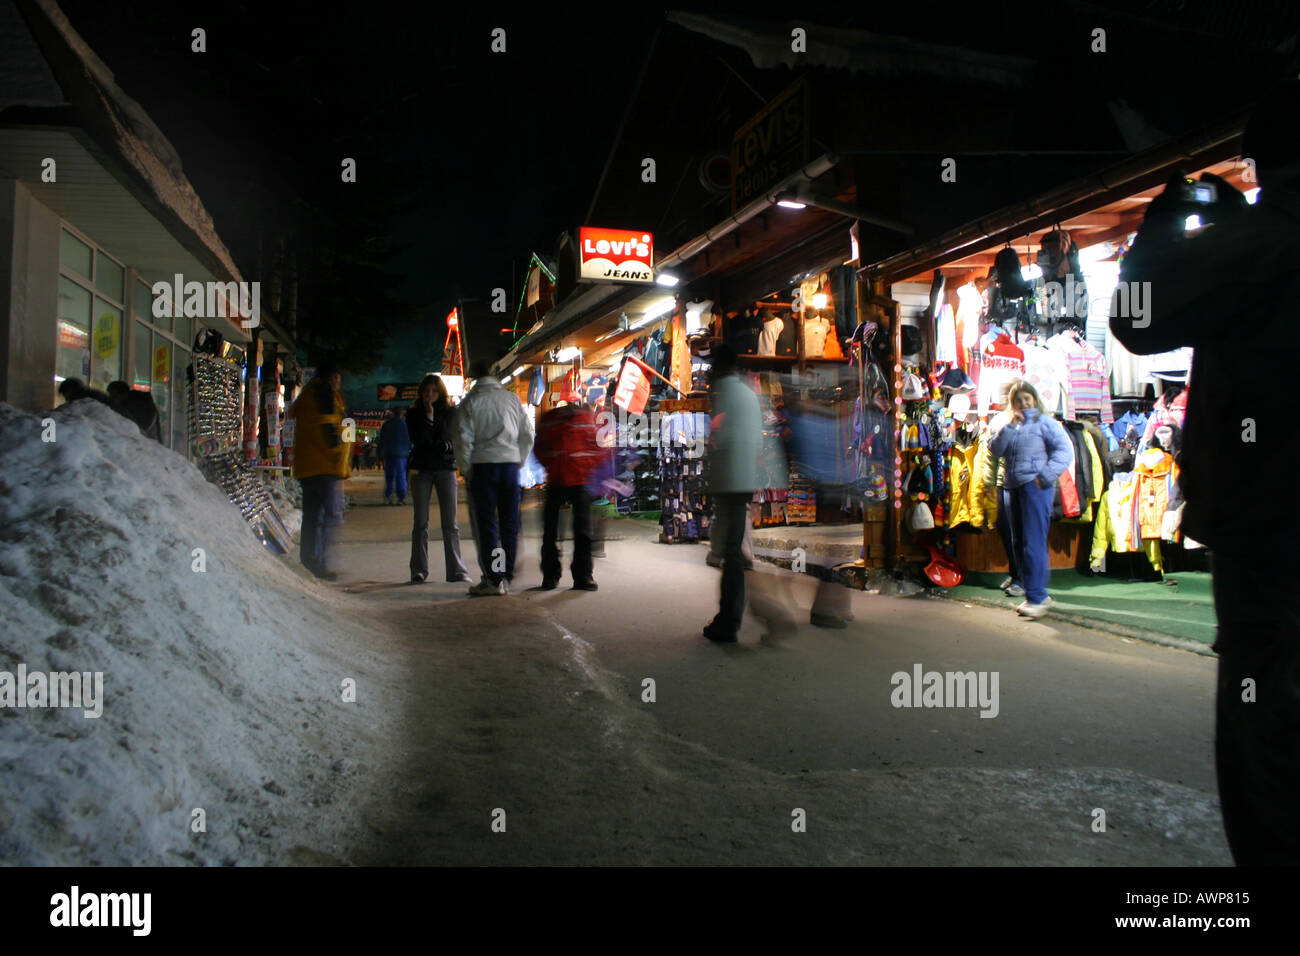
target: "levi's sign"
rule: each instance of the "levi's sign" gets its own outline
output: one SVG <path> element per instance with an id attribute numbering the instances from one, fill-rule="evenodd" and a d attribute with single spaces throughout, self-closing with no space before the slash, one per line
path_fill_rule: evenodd
<path id="1" fill-rule="evenodd" d="M 653 235 L 647 232 L 593 227 L 581 227 L 579 237 L 580 265 L 580 278 L 586 280 L 639 283 L 653 283 Z"/>

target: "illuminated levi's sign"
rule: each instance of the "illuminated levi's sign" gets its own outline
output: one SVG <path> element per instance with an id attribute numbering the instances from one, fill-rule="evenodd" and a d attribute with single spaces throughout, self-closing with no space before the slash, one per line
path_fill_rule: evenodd
<path id="1" fill-rule="evenodd" d="M 581 227 L 579 238 L 580 260 L 580 278 L 586 280 L 641 283 L 653 283 L 653 237 L 651 233 L 633 230 Z"/>

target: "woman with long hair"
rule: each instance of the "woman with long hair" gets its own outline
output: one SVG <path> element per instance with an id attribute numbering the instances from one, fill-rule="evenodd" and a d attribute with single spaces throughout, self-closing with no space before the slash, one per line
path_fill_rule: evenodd
<path id="1" fill-rule="evenodd" d="M 1071 464 L 1073 452 L 1071 442 L 1064 429 L 1051 415 L 1042 411 L 1038 393 L 1028 381 L 1019 380 L 1012 382 L 1008 396 L 1010 421 L 990 439 L 990 452 L 1004 460 L 1003 487 L 1006 493 L 1014 558 L 1027 599 L 1017 610 L 1026 617 L 1039 618 L 1047 613 L 1051 600 L 1046 591 L 1049 574 L 1047 543 L 1055 484 L 1061 473 Z"/>
<path id="2" fill-rule="evenodd" d="M 454 409 L 441 376 L 429 374 L 421 381 L 417 401 L 406 411 L 405 418 L 412 446 L 410 458 L 410 489 L 414 511 L 410 565 L 411 581 L 418 584 L 428 577 L 428 536 L 429 510 L 432 492 L 437 489 L 447 582 L 467 582 L 472 580 L 461 557 L 459 540 L 457 479 L 453 440 Z"/>

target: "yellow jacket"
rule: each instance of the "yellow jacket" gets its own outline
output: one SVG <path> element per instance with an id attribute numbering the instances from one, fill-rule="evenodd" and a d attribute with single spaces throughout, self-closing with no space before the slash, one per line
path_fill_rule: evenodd
<path id="1" fill-rule="evenodd" d="M 296 479 L 325 475 L 342 478 L 350 477 L 351 442 L 343 441 L 342 422 L 344 407 L 342 396 L 324 380 L 315 377 L 288 409 L 287 415 L 294 420 L 294 456 L 292 474 Z"/>
<path id="2" fill-rule="evenodd" d="M 976 528 L 984 527 L 988 516 L 987 504 L 989 496 L 984 487 L 982 465 L 978 457 L 984 446 L 982 442 L 965 447 L 953 445 L 950 452 L 948 527 L 954 527 L 965 522 Z M 993 515 L 996 516 L 996 489 L 993 493 Z"/>

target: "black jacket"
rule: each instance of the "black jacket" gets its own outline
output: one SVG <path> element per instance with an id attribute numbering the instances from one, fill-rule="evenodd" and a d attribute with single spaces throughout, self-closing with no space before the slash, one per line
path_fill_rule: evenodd
<path id="1" fill-rule="evenodd" d="M 423 471 L 454 470 L 456 466 L 453 442 L 453 424 L 455 412 L 454 407 L 434 405 L 434 421 L 431 426 L 418 402 L 406 410 L 405 419 L 412 446 L 409 465 L 412 470 Z"/>

